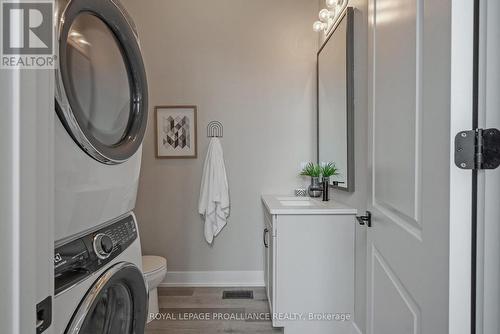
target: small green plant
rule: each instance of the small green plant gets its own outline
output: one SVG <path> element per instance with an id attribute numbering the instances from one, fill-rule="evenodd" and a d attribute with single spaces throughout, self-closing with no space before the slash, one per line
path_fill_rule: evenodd
<path id="1" fill-rule="evenodd" d="M 320 166 L 311 162 L 309 162 L 303 169 L 300 174 L 301 175 L 303 176 L 318 177 L 321 175 L 322 169 Z"/>
<path id="2" fill-rule="evenodd" d="M 340 174 L 339 170 L 336 166 L 335 162 L 330 162 L 325 164 L 319 169 L 321 169 L 321 173 L 323 177 L 327 177 L 336 176 Z"/>

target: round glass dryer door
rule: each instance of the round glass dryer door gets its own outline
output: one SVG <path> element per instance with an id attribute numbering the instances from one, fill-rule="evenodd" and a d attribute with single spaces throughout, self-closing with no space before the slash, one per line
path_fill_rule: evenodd
<path id="1" fill-rule="evenodd" d="M 70 323 L 65 334 L 114 334 L 118 333 L 123 334 L 132 334 L 143 333 L 146 321 L 147 299 L 147 292 L 142 273 L 135 265 L 124 262 L 111 267 L 96 281 L 79 306 Z"/>
<path id="2" fill-rule="evenodd" d="M 102 163 L 113 164 L 124 162 L 134 154 L 142 143 L 147 121 L 147 84 L 145 72 L 136 32 L 130 18 L 117 1 L 105 0 L 70 0 L 59 18 L 59 67 L 56 77 L 56 112 L 67 130 L 80 147 L 92 157 Z"/>

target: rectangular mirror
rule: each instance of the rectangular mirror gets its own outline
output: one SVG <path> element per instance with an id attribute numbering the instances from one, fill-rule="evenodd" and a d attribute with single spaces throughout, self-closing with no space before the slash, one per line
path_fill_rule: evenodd
<path id="1" fill-rule="evenodd" d="M 353 21 L 353 9 L 349 7 L 339 19 L 335 27 L 318 52 L 317 59 L 317 95 L 318 147 L 318 163 L 335 162 L 340 174 L 330 178 L 331 185 L 337 189 L 354 192 L 354 78 L 353 64 L 354 60 Z"/>

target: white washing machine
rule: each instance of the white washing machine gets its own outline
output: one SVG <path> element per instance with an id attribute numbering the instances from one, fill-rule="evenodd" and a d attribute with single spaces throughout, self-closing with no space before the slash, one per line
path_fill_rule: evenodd
<path id="1" fill-rule="evenodd" d="M 59 66 L 56 72 L 56 109 L 57 117 L 55 127 L 55 240 L 59 240 L 89 229 L 132 210 L 135 206 L 141 161 L 141 147 L 147 123 L 148 93 L 146 76 L 136 29 L 131 18 L 117 0 L 57 0 L 56 13 L 57 21 Z"/>
<path id="2" fill-rule="evenodd" d="M 55 269 L 55 295 L 53 309 L 53 323 L 54 333 L 61 334 L 139 334 L 144 332 L 147 314 L 147 304 L 148 298 L 146 284 L 143 277 L 142 271 L 140 243 L 135 216 L 130 213 L 106 224 L 89 233 L 64 240 L 56 244 L 54 261 Z"/>

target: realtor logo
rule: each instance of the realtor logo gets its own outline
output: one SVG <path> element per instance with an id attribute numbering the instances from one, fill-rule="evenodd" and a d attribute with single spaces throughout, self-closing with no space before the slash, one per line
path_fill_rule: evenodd
<path id="1" fill-rule="evenodd" d="M 46 68 L 53 69 L 55 64 L 54 43 L 54 26 L 53 22 L 54 8 L 54 1 L 22 1 L 0 0 L 1 4 L 2 31 L 1 36 L 2 40 L 1 47 L 1 68 L 36 68 L 34 69 Z"/>

